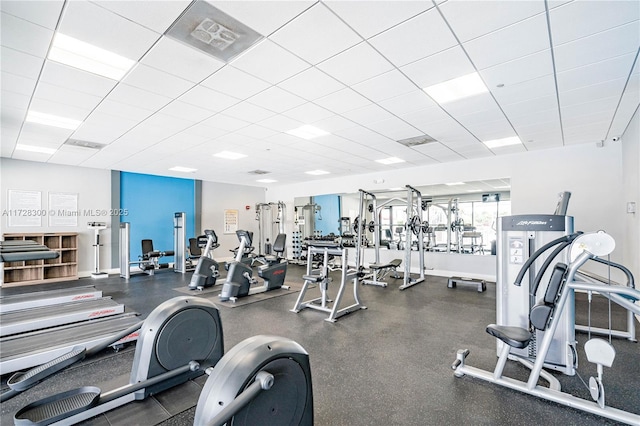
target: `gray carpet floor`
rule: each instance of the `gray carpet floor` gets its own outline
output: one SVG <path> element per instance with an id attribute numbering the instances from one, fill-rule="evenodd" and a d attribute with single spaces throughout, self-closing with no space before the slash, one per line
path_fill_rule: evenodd
<path id="1" fill-rule="evenodd" d="M 439 425 L 447 424 L 502 425 L 592 425 L 615 424 L 602 418 L 467 377 L 455 378 L 450 367 L 459 348 L 469 348 L 468 364 L 492 371 L 496 360 L 495 339 L 484 332 L 487 324 L 495 321 L 495 284 L 487 282 L 487 291 L 479 293 L 474 285 L 461 285 L 449 290 L 445 278 L 428 276 L 425 282 L 402 291 L 397 289 L 403 280 L 388 279 L 389 287 L 359 286 L 360 296 L 367 308 L 343 317 L 336 324 L 324 321 L 326 314 L 308 309 L 297 314 L 290 312 L 299 292 L 269 298 L 232 309 L 220 309 L 226 351 L 248 337 L 259 334 L 271 334 L 290 338 L 301 344 L 310 354 L 314 395 L 314 416 L 316 425 Z M 106 391 L 127 381 L 135 349 L 131 346 L 119 352 L 108 350 L 61 373 L 36 387 L 1 405 L 0 424 L 9 425 L 16 410 L 29 402 L 55 393 L 85 385 L 97 385 Z M 122 407 L 85 423 L 95 425 L 188 425 L 193 423 L 193 411 L 206 376 L 151 398 Z M 105 294 L 145 317 L 157 304 L 184 293 L 175 289 L 187 286 L 190 276 L 162 271 L 153 276 L 137 275 L 126 281 L 117 277 L 92 282 L 88 279 L 49 285 L 49 288 L 93 284 Z M 613 343 L 618 353 L 613 367 L 605 369 L 604 381 L 609 405 L 640 414 L 640 345 L 616 338 Z M 589 400 L 589 392 L 578 378 L 558 375 L 563 388 Z M 592 308 L 592 325 L 603 326 L 607 324 L 607 303 L 596 299 Z M 580 350 L 580 371 L 585 380 L 596 372 Z M 583 295 L 578 295 L 576 314 L 578 323 L 586 323 L 586 306 Z M 304 267 L 291 265 L 287 273 L 287 281 L 303 280 Z M 526 371 L 517 365 L 507 365 L 506 374 L 522 379 L 526 378 Z M 618 310 L 613 310 L 613 327 L 622 327 L 625 316 Z M 343 304 L 350 304 L 353 299 L 351 285 Z M 216 291 L 201 296 L 216 301 Z M 576 334 L 581 348 L 587 335 Z M 5 289 L 0 293 L 5 295 L 21 290 Z M 334 296 L 337 281 L 331 287 Z"/>

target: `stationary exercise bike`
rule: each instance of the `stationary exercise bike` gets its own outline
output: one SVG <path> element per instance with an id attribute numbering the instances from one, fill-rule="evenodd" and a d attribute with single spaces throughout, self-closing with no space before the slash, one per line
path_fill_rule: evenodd
<path id="1" fill-rule="evenodd" d="M 238 230 L 236 233 L 240 241 L 240 245 L 237 251 L 236 258 L 228 264 L 228 271 L 226 279 L 219 297 L 221 301 L 236 300 L 237 298 L 281 288 L 288 289 L 289 287 L 284 285 L 287 267 L 287 262 L 282 256 L 285 249 L 286 241 L 286 234 L 279 234 L 276 239 L 273 245 L 273 251 L 277 254 L 274 256 L 265 256 L 266 264 L 259 267 L 258 272 L 259 277 L 264 279 L 264 286 L 250 288 L 259 282 L 253 276 L 253 269 L 241 260 L 246 247 L 251 246 L 251 233 L 244 230 Z"/>
<path id="2" fill-rule="evenodd" d="M 212 251 L 219 246 L 217 236 L 213 230 L 207 230 L 204 231 L 207 239 L 206 245 L 199 259 L 196 267 L 190 281 L 188 288 L 191 290 L 201 290 L 205 288 L 214 286 L 219 275 L 219 264 L 212 258 Z"/>

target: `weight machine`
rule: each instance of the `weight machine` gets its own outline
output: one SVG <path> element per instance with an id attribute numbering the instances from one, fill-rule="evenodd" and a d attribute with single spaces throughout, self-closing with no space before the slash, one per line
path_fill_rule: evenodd
<path id="1" fill-rule="evenodd" d="M 258 221 L 258 257 L 272 254 L 272 246 L 277 235 L 285 233 L 284 227 L 285 223 L 286 206 L 281 200 L 276 203 L 256 203 L 256 221 Z M 276 214 L 274 218 L 274 208 Z"/>
<path id="2" fill-rule="evenodd" d="M 400 291 L 425 281 L 424 250 L 424 233 L 428 230 L 429 226 L 427 222 L 423 222 L 422 217 L 422 212 L 426 207 L 426 203 L 423 205 L 422 195 L 418 190 L 409 185 L 406 185 L 407 193 L 407 211 L 406 236 L 403 284 L 399 287 Z M 419 264 L 419 277 L 414 279 L 410 277 L 411 271 L 412 234 L 417 236 Z"/>

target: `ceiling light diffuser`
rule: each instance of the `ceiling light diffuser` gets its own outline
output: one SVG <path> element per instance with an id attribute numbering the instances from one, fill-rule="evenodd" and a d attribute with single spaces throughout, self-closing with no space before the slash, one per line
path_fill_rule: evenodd
<path id="1" fill-rule="evenodd" d="M 521 140 L 516 136 L 512 136 L 514 137 L 509 137 L 505 138 L 486 141 L 482 142 L 489 148 L 495 148 L 513 145 L 521 144 Z"/>
<path id="2" fill-rule="evenodd" d="M 17 144 L 15 148 L 16 150 L 32 152 L 48 154 L 50 155 L 55 153 L 57 150 L 53 148 L 49 148 L 45 147 L 29 145 L 21 144 Z"/>
<path id="3" fill-rule="evenodd" d="M 425 92 L 438 103 L 443 104 L 489 91 L 478 73 L 473 73 L 424 88 Z"/>
<path id="4" fill-rule="evenodd" d="M 329 174 L 330 172 L 322 170 L 311 170 L 313 171 L 309 171 L 305 172 L 306 174 L 313 175 L 320 175 Z"/>
<path id="5" fill-rule="evenodd" d="M 40 124 L 61 128 L 72 130 L 76 130 L 80 125 L 82 121 L 39 112 L 33 111 L 29 111 L 25 121 Z"/>
<path id="6" fill-rule="evenodd" d="M 397 157 L 388 157 L 388 158 L 377 160 L 375 160 L 376 162 L 387 165 L 401 163 L 406 161 Z"/>
<path id="7" fill-rule="evenodd" d="M 51 48 L 48 55 L 48 59 L 57 62 L 115 80 L 121 80 L 134 65 L 137 62 L 117 54 L 63 34 L 57 33 L 54 38 Z"/>
<path id="8" fill-rule="evenodd" d="M 325 131 L 309 125 L 304 125 L 299 128 L 287 131 L 286 133 L 292 135 L 305 139 L 309 140 L 321 136 L 328 135 L 329 133 Z"/>
<path id="9" fill-rule="evenodd" d="M 197 169 L 179 166 L 174 166 L 176 167 L 169 168 L 169 170 L 179 172 L 192 173 L 196 171 L 197 171 Z"/>
<path id="10" fill-rule="evenodd" d="M 234 160 L 242 158 L 247 157 L 247 155 L 239 153 L 228 151 L 223 151 L 212 155 L 215 157 L 227 159 Z"/>

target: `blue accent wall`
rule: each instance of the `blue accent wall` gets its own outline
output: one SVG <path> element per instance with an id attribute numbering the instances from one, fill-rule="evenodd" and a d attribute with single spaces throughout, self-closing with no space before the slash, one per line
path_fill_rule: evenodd
<path id="1" fill-rule="evenodd" d="M 138 256 L 142 254 L 141 239 L 153 239 L 154 250 L 165 251 L 174 249 L 173 225 L 174 213 L 179 212 L 186 212 L 186 238 L 194 237 L 195 227 L 195 180 L 141 174 L 125 172 L 121 172 L 120 181 L 120 208 L 128 212 L 127 216 L 120 216 L 120 222 L 130 222 L 131 260 L 138 260 Z M 173 257 L 165 257 L 160 259 L 161 263 L 173 262 Z"/>
<path id="2" fill-rule="evenodd" d="M 333 194 L 328 195 L 314 196 L 312 201 L 321 207 L 321 212 L 315 215 L 315 230 L 321 231 L 323 236 L 333 233 L 336 235 L 340 235 L 340 196 Z M 321 216 L 323 220 L 317 220 Z"/>

